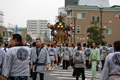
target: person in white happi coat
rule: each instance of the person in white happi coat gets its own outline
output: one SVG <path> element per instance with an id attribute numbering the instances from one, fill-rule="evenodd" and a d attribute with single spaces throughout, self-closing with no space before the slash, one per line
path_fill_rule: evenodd
<path id="1" fill-rule="evenodd" d="M 88 70 L 90 67 L 89 61 L 90 57 L 91 49 L 89 45 L 87 45 L 87 48 L 85 50 L 85 54 L 86 66 Z"/>
<path id="2" fill-rule="evenodd" d="M 0 80 L 28 80 L 29 70 L 30 54 L 30 48 L 25 46 L 23 46 L 22 41 L 22 36 L 18 34 L 13 34 L 11 38 L 10 42 L 12 46 L 7 52 L 8 53 L 5 53 L 4 61 L 2 71 L 2 78 L 1 76 Z"/>
<path id="3" fill-rule="evenodd" d="M 86 47 L 86 43 L 84 43 L 82 49 L 85 53 Z"/>
<path id="4" fill-rule="evenodd" d="M 74 69 L 73 57 L 74 54 L 77 50 L 77 48 L 75 44 L 72 44 L 72 50 L 71 48 L 72 52 L 71 63 L 72 68 L 73 67 Z M 75 71 L 73 69 L 73 74 L 71 75 L 75 77 Z"/>
<path id="5" fill-rule="evenodd" d="M 3 60 L 4 60 L 5 52 L 2 49 L 0 49 L 0 78 L 2 74 Z M 0 46 L 1 47 L 1 45 Z M 0 43 L 1 44 L 1 43 Z"/>
<path id="6" fill-rule="evenodd" d="M 109 51 L 107 45 L 106 47 L 104 42 L 103 42 L 100 48 L 99 47 L 101 57 L 102 69 L 103 69 L 106 57 L 107 57 L 108 51 Z"/>
<path id="7" fill-rule="evenodd" d="M 54 47 L 56 54 L 57 54 L 56 59 L 54 62 L 56 67 L 60 64 L 58 62 L 59 52 L 59 48 L 56 43 L 54 43 Z"/>
<path id="8" fill-rule="evenodd" d="M 114 50 L 115 52 L 108 55 L 105 61 L 105 63 L 102 73 L 101 80 L 120 80 L 120 41 L 115 41 L 114 44 Z"/>
<path id="9" fill-rule="evenodd" d="M 49 70 L 55 70 L 54 69 L 54 62 L 56 59 L 56 63 L 58 59 L 57 56 L 56 50 L 57 49 L 53 48 L 53 44 L 51 44 L 51 48 L 48 49 L 48 52 L 52 66 L 52 68 L 50 66 Z M 51 69 L 50 69 L 50 68 L 51 68 Z"/>
<path id="10" fill-rule="evenodd" d="M 113 53 L 114 53 L 114 47 L 113 49 L 112 44 L 109 44 L 109 46 L 108 50 L 109 50 L 108 54 Z"/>
<path id="11" fill-rule="evenodd" d="M 82 74 L 82 80 L 85 80 L 85 69 L 84 71 L 85 64 L 85 60 L 84 51 L 83 51 L 81 46 L 78 46 L 78 49 L 73 56 L 74 69 L 76 77 L 76 80 L 80 80 L 79 79 L 80 74 Z"/>
<path id="12" fill-rule="evenodd" d="M 8 41 L 6 41 L 4 43 L 4 47 L 3 49 L 6 53 L 8 49 L 8 47 L 7 49 L 8 45 Z"/>
<path id="13" fill-rule="evenodd" d="M 63 50 L 63 69 L 68 69 L 70 58 L 72 56 L 72 52 L 70 50 L 68 46 L 68 44 L 66 44 L 66 46 Z"/>
<path id="14" fill-rule="evenodd" d="M 32 49 L 31 50 L 31 69 L 33 69 L 33 73 L 32 76 L 33 80 L 37 80 L 36 79 L 38 72 L 40 76 L 40 80 L 44 80 L 44 75 L 45 65 L 47 70 L 48 70 L 50 65 L 50 60 L 49 56 L 48 51 L 43 45 L 42 47 L 42 43 L 40 39 L 38 37 L 36 40 L 36 47 Z"/>
<path id="15" fill-rule="evenodd" d="M 32 50 L 33 49 L 36 47 L 36 42 L 33 42 L 30 49 Z M 30 69 L 30 77 L 32 77 L 32 75 L 33 69 Z"/>
<path id="16" fill-rule="evenodd" d="M 63 53 L 63 49 L 62 44 L 60 47 L 59 45 L 59 49 L 60 59 L 60 65 L 59 65 L 61 68 L 62 64 L 62 58 L 61 54 Z"/>

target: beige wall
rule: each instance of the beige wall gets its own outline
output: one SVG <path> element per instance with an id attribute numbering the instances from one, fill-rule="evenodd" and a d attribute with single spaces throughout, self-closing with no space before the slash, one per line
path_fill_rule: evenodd
<path id="1" fill-rule="evenodd" d="M 1 36 L 6 37 L 8 37 L 8 33 L 6 28 L 2 27 L 0 27 L 0 32 Z M 2 34 L 5 33 L 5 35 Z"/>
<path id="2" fill-rule="evenodd" d="M 108 27 L 106 28 L 108 29 L 112 29 L 112 34 L 106 34 L 105 32 L 103 33 L 105 37 L 105 41 L 109 42 L 107 43 L 112 43 L 117 40 L 120 40 L 120 20 L 116 19 L 115 16 L 115 15 L 120 13 L 120 12 L 110 11 L 103 11 L 103 25 Z M 87 27 L 91 26 L 95 26 L 92 24 L 90 24 L 92 19 L 92 16 L 95 16 L 97 19 L 97 16 L 100 16 L 100 11 L 94 11 L 90 10 L 92 11 L 88 10 L 76 10 L 71 12 L 72 14 L 72 16 L 77 16 L 77 12 L 85 12 L 86 14 L 86 19 L 77 19 L 76 22 L 76 26 L 79 25 L 80 27 L 80 34 L 77 34 L 76 32 L 76 36 L 80 38 L 86 38 L 87 36 L 86 32 L 87 28 Z M 67 24 L 70 24 L 70 18 L 67 18 Z M 83 40 L 80 41 L 80 39 L 78 40 L 76 39 L 77 42 L 85 42 Z M 71 18 L 72 23 L 74 23 L 73 18 Z M 112 24 L 109 24 L 110 19 L 112 22 Z M 100 27 L 100 24 L 97 24 L 98 27 Z M 74 39 L 73 37 L 72 40 L 72 44 L 74 40 Z M 71 43 L 71 39 L 70 37 L 70 41 Z M 86 43 L 87 40 L 85 40 Z"/>

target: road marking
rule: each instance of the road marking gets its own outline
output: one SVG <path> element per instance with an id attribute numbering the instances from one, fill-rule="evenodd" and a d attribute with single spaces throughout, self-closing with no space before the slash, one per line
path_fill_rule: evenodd
<path id="1" fill-rule="evenodd" d="M 71 78 L 65 77 L 56 77 L 60 79 L 71 80 L 75 80 L 77 78 L 73 78 L 69 77 Z M 87 80 L 92 80 L 90 79 L 84 79 Z M 81 78 L 78 79 L 83 80 Z"/>

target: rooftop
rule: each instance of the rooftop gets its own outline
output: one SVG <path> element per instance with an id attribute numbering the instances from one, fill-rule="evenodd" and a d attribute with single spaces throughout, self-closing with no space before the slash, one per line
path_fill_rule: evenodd
<path id="1" fill-rule="evenodd" d="M 79 5 L 83 5 L 92 6 L 105 7 L 110 7 L 109 2 L 109 0 L 79 0 L 78 6 Z"/>
<path id="2" fill-rule="evenodd" d="M 99 10 L 101 8 L 97 6 L 92 6 L 80 5 L 76 6 L 78 5 L 68 5 L 67 7 L 68 11 L 71 10 Z M 116 7 L 103 7 L 103 11 L 120 11 L 120 6 L 118 9 L 118 6 L 114 6 Z"/>
<path id="3" fill-rule="evenodd" d="M 18 30 L 21 31 L 26 30 L 28 28 L 18 27 Z M 9 27 L 6 29 L 13 30 L 15 29 L 13 27 Z"/>

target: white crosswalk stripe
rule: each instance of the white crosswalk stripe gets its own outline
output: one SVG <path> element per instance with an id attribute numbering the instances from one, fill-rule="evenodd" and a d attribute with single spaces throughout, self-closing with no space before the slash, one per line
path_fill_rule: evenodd
<path id="1" fill-rule="evenodd" d="M 50 73 L 52 74 L 49 75 L 54 76 L 61 80 L 75 80 L 77 78 L 73 77 L 72 78 L 72 74 L 73 70 L 72 69 L 70 70 L 56 70 Z M 92 77 L 91 71 L 85 71 L 86 80 L 91 80 L 91 75 Z M 97 80 L 100 80 L 101 76 L 101 74 L 99 73 L 97 73 Z M 81 76 L 79 80 L 82 80 Z"/>

